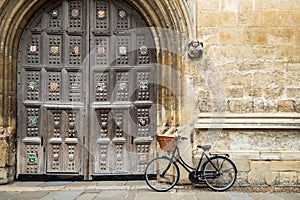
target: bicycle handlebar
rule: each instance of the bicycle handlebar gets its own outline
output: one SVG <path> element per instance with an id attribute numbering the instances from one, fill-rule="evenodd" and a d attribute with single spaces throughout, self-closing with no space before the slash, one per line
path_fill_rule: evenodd
<path id="1" fill-rule="evenodd" d="M 189 138 L 185 137 L 184 137 L 180 135 L 178 135 L 177 138 L 177 140 L 187 140 Z"/>

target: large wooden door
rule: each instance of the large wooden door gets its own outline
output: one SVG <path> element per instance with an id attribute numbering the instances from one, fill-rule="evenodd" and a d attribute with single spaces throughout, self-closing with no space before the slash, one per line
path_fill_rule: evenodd
<path id="1" fill-rule="evenodd" d="M 62 175 L 59 177 L 72 176 L 90 179 L 105 175 L 116 174 L 142 174 L 146 164 L 153 155 L 153 134 L 156 126 L 155 89 L 155 56 L 153 40 L 150 32 L 145 23 L 135 10 L 128 5 L 119 1 L 91 0 L 87 1 L 73 0 L 51 2 L 39 11 L 32 19 L 24 31 L 20 42 L 19 53 L 18 78 L 18 158 L 17 177 L 29 175 L 29 177 L 44 175 L 49 176 Z"/>

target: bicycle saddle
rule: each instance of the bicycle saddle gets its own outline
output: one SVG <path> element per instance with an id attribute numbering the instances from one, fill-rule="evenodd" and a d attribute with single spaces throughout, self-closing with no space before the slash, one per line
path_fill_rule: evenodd
<path id="1" fill-rule="evenodd" d="M 203 149 L 205 151 L 209 151 L 211 149 L 211 145 L 197 145 L 197 147 Z"/>

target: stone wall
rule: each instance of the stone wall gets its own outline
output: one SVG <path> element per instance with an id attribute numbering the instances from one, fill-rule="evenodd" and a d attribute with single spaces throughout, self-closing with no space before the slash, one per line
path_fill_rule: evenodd
<path id="1" fill-rule="evenodd" d="M 298 1 L 274 0 L 267 1 L 255 0 L 213 0 L 211 1 L 199 1 L 197 5 L 197 37 L 203 40 L 205 47 L 206 56 L 210 58 L 218 69 L 224 86 L 227 99 L 227 111 L 232 113 L 267 112 L 300 112 L 300 14 L 300 4 Z M 203 91 L 199 97 L 199 101 L 205 103 L 207 100 L 208 96 L 203 95 Z M 204 103 L 199 111 L 207 111 Z M 205 87 L 201 90 L 205 91 Z"/>
<path id="2" fill-rule="evenodd" d="M 209 60 L 209 65 L 202 64 L 203 70 L 216 69 L 223 88 L 213 88 L 214 84 L 208 84 L 210 80 L 203 76 L 195 79 L 198 86 L 198 103 L 201 117 L 208 113 L 219 112 L 224 120 L 220 122 L 214 151 L 229 152 L 236 162 L 239 171 L 238 184 L 243 185 L 253 184 L 260 185 L 295 185 L 300 183 L 300 142 L 300 124 L 299 120 L 300 104 L 300 2 L 295 0 L 213 0 L 209 1 L 197 1 L 197 37 L 203 40 L 205 49 L 204 59 Z M 201 120 L 211 119 L 208 115 L 200 118 L 197 126 L 199 131 L 195 134 L 196 142 L 203 143 L 205 138 L 208 134 L 207 130 L 214 132 L 214 126 L 208 120 L 205 125 Z M 218 99 L 222 104 L 222 109 L 217 110 L 213 107 L 212 92 L 216 89 L 224 90 L 224 98 Z M 251 116 L 248 121 L 238 122 L 240 117 Z M 234 120 L 226 120 L 229 114 L 237 114 Z M 276 120 L 271 117 L 276 115 Z M 286 121 L 288 117 L 290 121 Z"/>

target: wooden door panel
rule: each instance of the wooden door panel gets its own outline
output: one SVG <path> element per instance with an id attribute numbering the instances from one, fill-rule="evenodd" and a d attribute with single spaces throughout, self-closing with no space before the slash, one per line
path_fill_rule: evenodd
<path id="1" fill-rule="evenodd" d="M 30 173 L 34 174 L 37 173 L 41 173 L 43 169 L 43 148 L 42 143 L 43 137 L 42 139 L 40 127 L 42 124 L 41 115 L 41 111 L 40 107 L 27 106 L 26 108 L 25 106 L 21 108 L 23 112 L 21 112 L 19 116 L 23 118 L 19 128 L 26 129 L 27 131 L 26 135 L 22 135 L 21 140 L 18 140 L 19 149 L 20 147 L 24 150 L 19 152 L 18 157 L 18 163 L 24 163 L 20 166 L 19 170 L 25 173 Z"/>
<path id="2" fill-rule="evenodd" d="M 129 169 L 128 164 L 128 154 L 127 156 L 128 149 L 128 145 L 130 142 L 131 137 L 127 135 L 128 128 L 127 117 L 128 109 L 100 109 L 95 110 L 97 121 L 94 127 L 95 134 L 93 134 L 92 138 L 94 149 L 94 166 L 95 170 L 94 173 L 102 174 L 109 173 L 127 173 Z"/>
<path id="3" fill-rule="evenodd" d="M 80 115 L 78 110 L 51 110 L 53 109 L 47 111 L 48 119 L 48 134 L 47 138 L 48 144 L 46 155 L 47 153 L 47 172 L 61 172 L 59 173 L 67 172 L 80 173 L 81 160 L 82 158 L 80 144 L 82 140 L 80 133 Z"/>
<path id="4" fill-rule="evenodd" d="M 83 95 L 83 85 L 82 83 L 86 80 L 83 76 L 83 72 L 78 70 L 79 71 L 72 72 L 74 71 L 69 71 L 68 74 L 68 82 L 67 91 L 68 95 L 65 95 L 68 97 L 67 101 L 74 102 L 83 102 L 84 98 Z"/>

